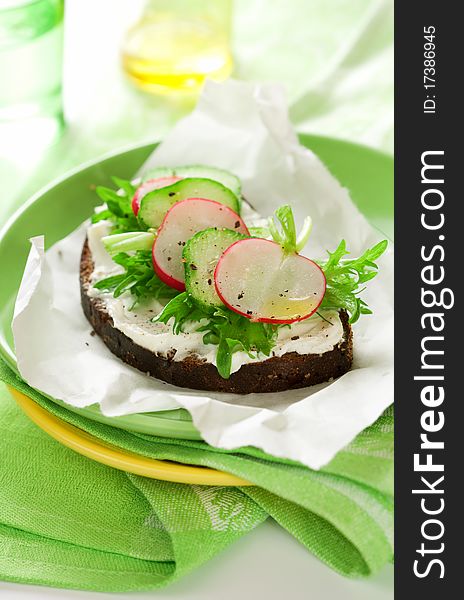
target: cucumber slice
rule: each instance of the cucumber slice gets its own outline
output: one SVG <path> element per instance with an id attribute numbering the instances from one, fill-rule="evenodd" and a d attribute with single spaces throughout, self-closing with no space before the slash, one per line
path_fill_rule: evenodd
<path id="1" fill-rule="evenodd" d="M 242 239 L 246 239 L 246 236 L 230 229 L 220 228 L 208 228 L 194 235 L 186 244 L 183 251 L 186 289 L 201 308 L 208 310 L 224 306 L 216 291 L 214 283 L 214 272 L 218 261 L 224 251 L 235 242 Z"/>
<path id="2" fill-rule="evenodd" d="M 237 176 L 225 170 L 213 167 L 198 165 L 193 165 L 175 169 L 175 175 L 181 177 L 188 178 L 205 178 L 217 181 L 232 191 L 236 196 L 240 197 L 241 193 L 241 183 Z"/>
<path id="3" fill-rule="evenodd" d="M 164 177 L 169 177 L 174 176 L 174 169 L 169 167 L 157 167 L 152 169 L 143 176 L 142 180 L 143 182 L 147 181 L 151 179 L 156 179 Z"/>
<path id="4" fill-rule="evenodd" d="M 142 226 L 149 228 L 157 228 L 161 223 L 165 215 L 172 205 L 177 202 L 185 200 L 189 198 L 201 198 L 216 201 L 230 208 L 238 214 L 239 212 L 239 201 L 233 192 L 218 182 L 208 179 L 183 179 L 169 186 L 164 187 L 151 191 L 142 198 L 137 216 Z"/>
<path id="5" fill-rule="evenodd" d="M 202 165 L 191 165 L 180 167 L 162 167 L 156 168 L 150 171 L 144 176 L 144 180 L 162 177 L 177 176 L 183 178 L 202 178 L 214 180 L 220 183 L 229 189 L 237 196 L 241 197 L 241 184 L 239 178 L 232 173 L 228 171 L 214 167 Z"/>

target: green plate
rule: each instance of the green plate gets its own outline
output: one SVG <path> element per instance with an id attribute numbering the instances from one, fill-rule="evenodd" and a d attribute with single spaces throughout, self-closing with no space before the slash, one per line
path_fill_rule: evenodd
<path id="1" fill-rule="evenodd" d="M 45 235 L 47 247 L 66 236 L 88 217 L 99 200 L 94 191 L 95 185 L 111 185 L 111 174 L 130 179 L 157 145 L 153 144 L 134 148 L 80 167 L 36 194 L 15 213 L 0 232 L 0 262 L 1 268 L 0 305 L 0 355 L 16 370 L 11 324 L 15 299 L 30 246 L 28 239 L 36 235 Z M 301 143 L 315 152 L 340 182 L 349 189 L 352 198 L 371 223 L 391 238 L 393 230 L 393 160 L 390 156 L 360 145 L 334 139 L 307 135 L 300 135 Z M 187 439 L 202 439 L 185 409 L 129 415 L 120 417 L 104 417 L 96 405 L 81 410 L 54 400 L 70 409 L 95 420 L 135 432 Z"/>

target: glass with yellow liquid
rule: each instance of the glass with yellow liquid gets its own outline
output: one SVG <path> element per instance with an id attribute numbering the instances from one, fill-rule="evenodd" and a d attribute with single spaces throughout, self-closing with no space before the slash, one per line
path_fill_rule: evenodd
<path id="1" fill-rule="evenodd" d="M 17 151 L 23 156 L 32 145 L 39 147 L 46 141 L 52 141 L 61 130 L 63 124 L 62 101 L 62 61 L 64 0 L 0 0 L 0 159 L 5 155 L 10 157 Z"/>
<path id="2" fill-rule="evenodd" d="M 145 90 L 157 93 L 185 92 L 196 93 L 200 90 L 206 78 L 221 81 L 230 75 L 233 65 L 230 47 L 232 0 L 148 0 L 140 20 L 127 32 L 122 49 L 122 58 L 123 68 L 132 81 Z"/>

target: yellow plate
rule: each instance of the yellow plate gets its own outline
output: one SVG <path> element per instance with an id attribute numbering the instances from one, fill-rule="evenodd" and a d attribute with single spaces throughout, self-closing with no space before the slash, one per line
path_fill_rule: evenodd
<path id="1" fill-rule="evenodd" d="M 48 412 L 27 396 L 11 387 L 8 388 L 17 403 L 33 422 L 57 441 L 77 452 L 100 463 L 128 472 L 151 478 L 180 483 L 219 486 L 245 486 L 253 484 L 234 475 L 205 467 L 193 466 L 167 461 L 156 460 L 129 452 L 104 442 L 82 430 L 62 420 Z"/>

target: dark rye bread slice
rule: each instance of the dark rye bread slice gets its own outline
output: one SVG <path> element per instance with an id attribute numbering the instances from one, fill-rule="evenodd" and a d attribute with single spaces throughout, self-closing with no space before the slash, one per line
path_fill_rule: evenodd
<path id="1" fill-rule="evenodd" d="M 111 352 L 128 364 L 154 377 L 175 385 L 194 389 L 244 394 L 250 393 L 275 392 L 319 384 L 341 376 L 351 368 L 353 351 L 351 327 L 348 322 L 348 314 L 344 311 L 339 312 L 345 334 L 342 341 L 331 350 L 321 354 L 299 354 L 295 352 L 287 353 L 280 357 L 272 357 L 261 362 L 245 364 L 228 379 L 222 379 L 215 366 L 193 355 L 179 361 L 156 354 L 137 344 L 115 327 L 102 301 L 87 294 L 93 269 L 93 262 L 90 250 L 86 240 L 82 252 L 80 270 L 81 301 L 85 315 L 95 331 L 101 338 Z"/>

